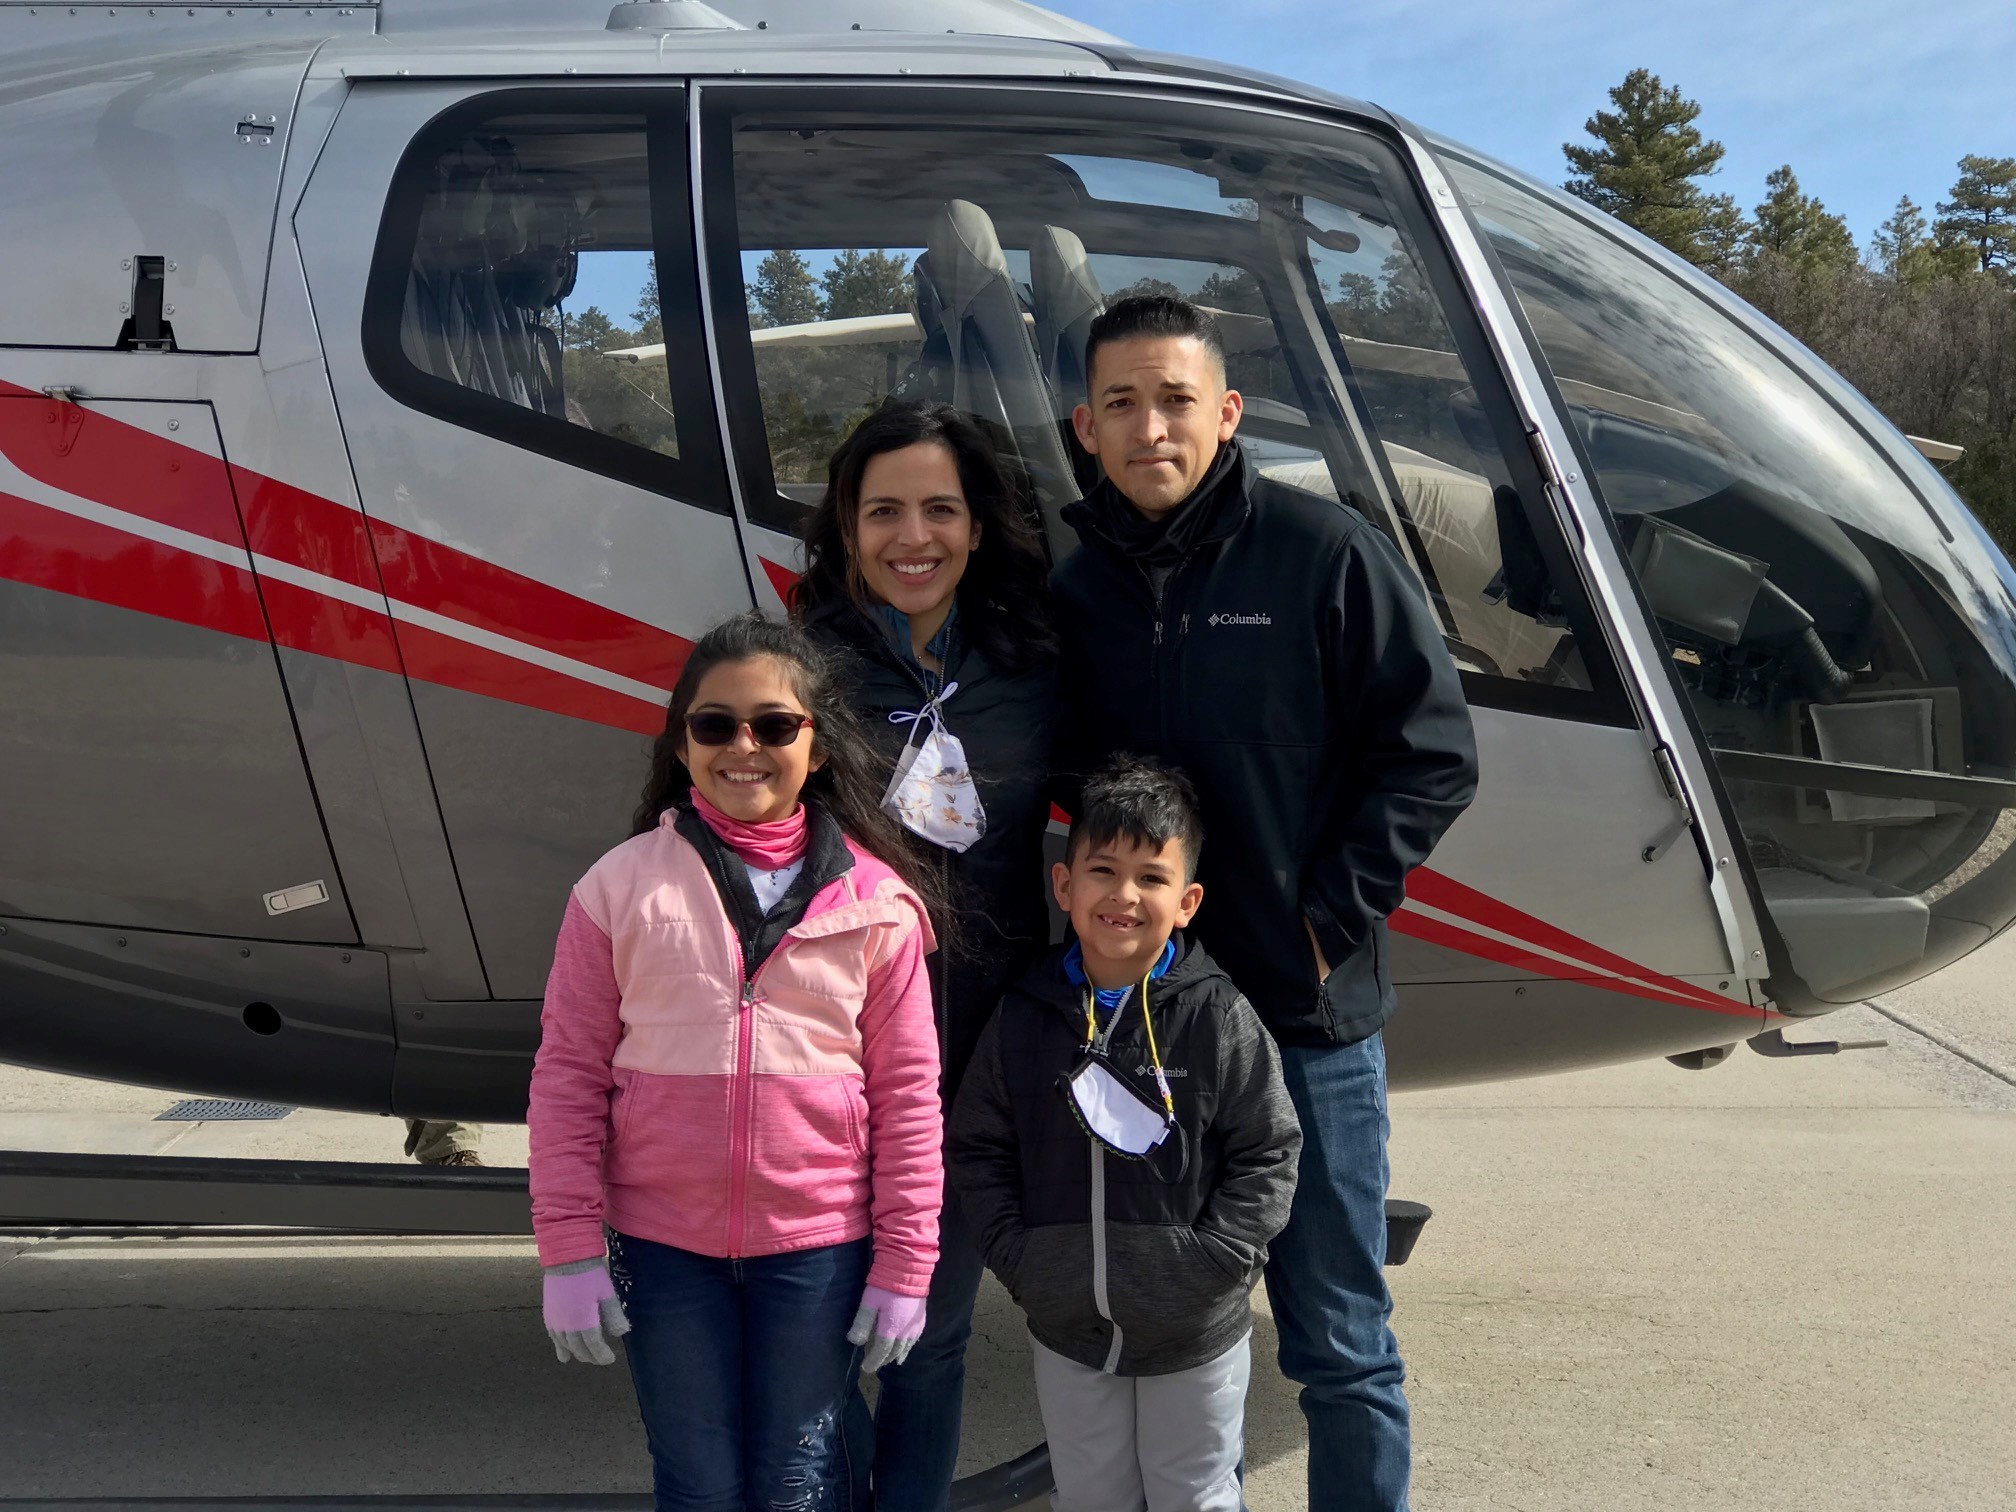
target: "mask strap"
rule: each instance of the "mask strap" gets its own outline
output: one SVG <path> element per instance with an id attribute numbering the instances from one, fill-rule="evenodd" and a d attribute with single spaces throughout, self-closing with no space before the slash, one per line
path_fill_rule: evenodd
<path id="1" fill-rule="evenodd" d="M 888 722 L 899 725 L 908 723 L 911 727 L 906 745 L 914 744 L 924 723 L 928 721 L 934 734 L 943 732 L 942 704 L 957 691 L 959 684 L 955 681 L 947 684 L 929 699 L 915 712 L 896 710 L 887 715 Z"/>

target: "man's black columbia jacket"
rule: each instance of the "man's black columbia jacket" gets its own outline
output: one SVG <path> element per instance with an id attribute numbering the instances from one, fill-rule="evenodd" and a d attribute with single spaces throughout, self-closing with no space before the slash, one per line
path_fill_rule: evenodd
<path id="1" fill-rule="evenodd" d="M 1063 513 L 1083 544 L 1054 574 L 1057 623 L 1064 642 L 1058 764 L 1066 791 L 1118 751 L 1154 756 L 1182 768 L 1198 787 L 1206 834 L 1199 877 L 1206 894 L 1194 930 L 1284 1044 L 1350 1043 L 1378 1031 L 1394 1011 L 1384 920 L 1403 900 L 1404 881 L 1474 797 L 1477 767 L 1473 731 L 1458 677 L 1417 581 L 1386 536 L 1349 506 L 1263 478 L 1234 441 L 1163 533 L 1143 533 L 1139 515 L 1108 481 Z M 1332 971 L 1319 983 L 1310 927 Z"/>

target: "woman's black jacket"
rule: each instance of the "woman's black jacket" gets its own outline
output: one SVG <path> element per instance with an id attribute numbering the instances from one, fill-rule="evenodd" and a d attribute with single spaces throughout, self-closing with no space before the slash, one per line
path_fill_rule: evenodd
<path id="1" fill-rule="evenodd" d="M 984 836 L 963 854 L 918 842 L 943 867 L 954 926 L 946 947 L 933 957 L 931 972 L 939 1023 L 945 1097 L 952 1098 L 985 1024 L 1005 989 L 1048 944 L 1050 929 L 1043 847 L 1049 812 L 1047 789 L 1055 700 L 1055 666 L 1047 659 L 1017 673 L 1001 670 L 957 636 L 944 680 L 959 687 L 944 707 L 945 726 L 963 745 L 987 819 Z M 843 653 L 852 682 L 850 700 L 880 753 L 885 781 L 909 736 L 910 724 L 889 722 L 891 712 L 915 712 L 928 697 L 919 673 L 895 649 L 883 627 L 849 600 L 810 607 L 803 615 L 804 629 L 822 648 Z"/>

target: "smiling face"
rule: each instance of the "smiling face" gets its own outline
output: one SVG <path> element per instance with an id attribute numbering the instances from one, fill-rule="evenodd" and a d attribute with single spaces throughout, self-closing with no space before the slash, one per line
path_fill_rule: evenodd
<path id="1" fill-rule="evenodd" d="M 929 440 L 871 457 L 863 471 L 851 545 L 862 581 L 873 597 L 904 613 L 928 640 L 949 613 L 954 593 L 980 538 L 980 528 L 969 507 L 952 450 Z"/>
<path id="2" fill-rule="evenodd" d="M 1075 407 L 1073 425 L 1082 446 L 1099 458 L 1109 480 L 1140 511 L 1151 518 L 1167 513 L 1188 498 L 1209 470 L 1221 445 L 1232 438 L 1244 410 L 1241 395 L 1227 388 L 1223 366 L 1197 337 L 1143 335 L 1107 342 L 1095 350 L 1089 384 L 1090 402 Z"/>
<path id="3" fill-rule="evenodd" d="M 754 824 L 786 819 L 796 808 L 808 775 L 824 765 L 824 755 L 816 751 L 814 728 L 802 725 L 789 745 L 775 747 L 759 745 L 745 721 L 772 712 L 809 714 L 794 688 L 785 666 L 773 657 L 763 656 L 718 664 L 699 679 L 688 714 L 723 713 L 741 722 L 728 744 L 709 748 L 683 735 L 678 753 L 690 773 L 694 789 L 731 818 Z"/>
<path id="4" fill-rule="evenodd" d="M 1107 841 L 1087 840 L 1066 863 L 1052 865 L 1053 888 L 1059 907 L 1068 914 L 1081 947 L 1086 974 L 1096 987 L 1109 988 L 1137 983 L 1149 972 L 1173 932 L 1189 923 L 1202 899 L 1202 885 L 1185 881 L 1187 867 L 1181 839 L 1172 839 L 1156 849 L 1122 835 Z"/>

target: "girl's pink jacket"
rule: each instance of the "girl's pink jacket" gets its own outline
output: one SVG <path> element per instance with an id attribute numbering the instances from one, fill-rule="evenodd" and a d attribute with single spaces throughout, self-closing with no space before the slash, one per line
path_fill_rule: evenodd
<path id="1" fill-rule="evenodd" d="M 602 1256 L 604 1228 L 713 1257 L 754 1257 L 874 1237 L 869 1283 L 902 1295 L 926 1296 L 935 1261 L 942 1182 L 939 1062 L 925 957 L 934 944 L 921 904 L 889 868 L 848 841 L 854 867 L 814 895 L 804 916 L 746 982 L 739 939 L 698 851 L 672 828 L 675 809 L 654 830 L 615 847 L 573 889 L 546 991 L 529 1111 L 532 1218 L 542 1265 Z"/>

